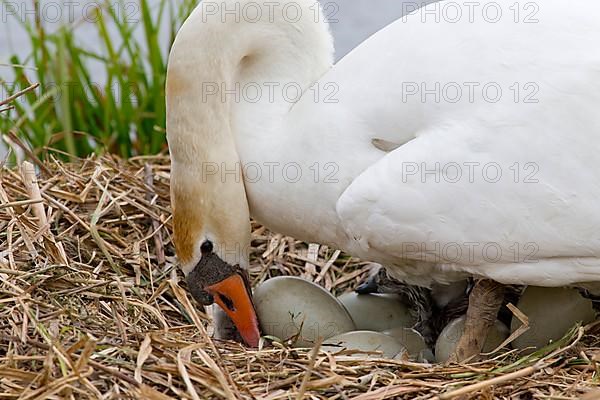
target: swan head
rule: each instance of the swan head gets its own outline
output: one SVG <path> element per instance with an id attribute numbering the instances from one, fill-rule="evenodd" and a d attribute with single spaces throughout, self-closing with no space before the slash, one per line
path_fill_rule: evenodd
<path id="1" fill-rule="evenodd" d="M 207 305 L 216 303 L 224 310 L 236 326 L 241 336 L 247 344 L 254 347 L 258 346 L 260 335 L 256 313 L 253 305 L 247 273 L 238 264 L 232 265 L 226 262 L 215 252 L 211 241 L 205 240 L 201 246 L 202 257 L 197 264 L 186 276 L 187 283 L 193 297 L 202 304 Z"/>

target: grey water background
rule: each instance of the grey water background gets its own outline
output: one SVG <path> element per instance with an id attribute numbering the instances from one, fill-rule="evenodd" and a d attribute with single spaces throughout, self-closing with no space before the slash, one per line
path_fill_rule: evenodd
<path id="1" fill-rule="evenodd" d="M 436 0 L 320 0 L 330 24 L 335 43 L 337 61 L 371 35 L 416 7 Z M 76 26 L 77 38 L 81 44 L 93 51 L 102 51 L 97 29 L 94 22 L 93 13 L 95 6 L 105 5 L 112 6 L 116 9 L 124 5 L 123 17 L 129 22 L 136 25 L 134 35 L 141 39 L 144 37 L 138 0 L 41 0 L 39 16 L 44 26 L 51 31 L 65 24 Z M 36 16 L 33 7 L 33 0 L 0 0 L 0 79 L 9 82 L 14 78 L 8 61 L 11 55 L 16 54 L 22 60 L 30 53 L 31 45 L 22 23 L 34 24 Z M 103 69 L 101 65 L 88 65 L 91 72 L 92 79 L 99 83 L 104 82 Z M 160 29 L 164 34 L 160 41 L 166 52 L 168 45 L 168 29 Z M 6 154 L 4 143 L 0 139 L 0 161 Z M 151 0 L 155 12 L 158 8 L 159 0 Z M 168 24 L 169 18 L 164 17 L 163 21 Z M 171 0 L 175 2 L 182 0 Z"/>
<path id="2" fill-rule="evenodd" d="M 419 4 L 432 1 L 374 0 L 320 0 L 329 19 L 336 46 L 336 59 L 339 59 L 371 35 L 394 20 L 402 16 L 409 4 Z M 0 0 L 0 64 L 7 64 L 8 59 L 11 54 L 17 54 L 22 57 L 26 56 L 31 48 L 28 39 L 18 20 L 34 22 L 33 5 L 33 0 Z M 40 3 L 42 20 L 46 27 L 55 28 L 61 24 L 82 20 L 88 21 L 77 25 L 76 29 L 80 42 L 89 45 L 91 49 L 98 49 L 97 32 L 93 24 L 92 18 L 86 18 L 91 12 L 92 5 L 102 4 L 105 0 L 44 0 Z M 136 8 L 137 0 L 122 0 L 126 5 L 125 18 L 131 19 L 132 23 L 137 20 L 136 15 L 140 10 Z M 6 77 L 8 67 L 0 65 L 0 77 Z M 167 47 L 166 36 L 163 40 L 163 46 Z M 158 4 L 159 0 L 155 0 L 150 3 Z M 120 0 L 114 0 L 115 5 Z"/>

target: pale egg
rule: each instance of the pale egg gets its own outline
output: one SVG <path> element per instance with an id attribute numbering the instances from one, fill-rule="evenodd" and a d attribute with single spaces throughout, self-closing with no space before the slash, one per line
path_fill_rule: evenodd
<path id="1" fill-rule="evenodd" d="M 521 349 L 533 347 L 527 351 L 532 352 L 546 345 L 551 341 L 555 341 L 563 337 L 577 322 L 587 323 L 595 320 L 595 312 L 590 299 L 584 298 L 575 288 L 550 288 L 529 286 L 525 290 L 516 306 L 529 318 L 529 329 L 513 341 L 513 347 Z M 514 315 L 511 322 L 511 332 L 517 330 L 522 324 Z"/>
<path id="2" fill-rule="evenodd" d="M 283 340 L 293 339 L 295 347 L 311 347 L 320 338 L 326 339 L 355 329 L 354 323 L 350 315 L 338 300 L 323 288 L 313 283 L 297 277 L 276 277 L 266 281 L 255 289 L 253 299 L 263 335 L 274 336 Z"/>
<path id="3" fill-rule="evenodd" d="M 466 316 L 461 317 L 453 320 L 443 329 L 436 342 L 435 353 L 436 361 L 442 363 L 447 361 L 455 350 L 459 340 L 464 330 Z M 509 329 L 500 321 L 496 320 L 495 324 L 490 329 L 482 351 L 484 353 L 491 352 L 509 337 Z"/>
<path id="4" fill-rule="evenodd" d="M 368 294 L 346 293 L 338 298 L 350 314 L 358 330 L 364 330 L 381 331 L 394 328 L 403 327 L 411 327 L 415 325 L 416 321 L 416 317 L 411 314 L 408 306 L 400 301 L 400 296 L 391 294 Z"/>
<path id="5" fill-rule="evenodd" d="M 344 350 L 353 350 L 352 354 L 347 354 L 351 356 L 363 358 L 393 358 L 406 351 L 403 345 L 393 337 L 379 332 L 371 331 L 352 331 L 330 338 L 323 343 L 322 349 L 335 354 Z M 372 352 L 378 352 L 375 354 L 368 354 Z"/>
<path id="6" fill-rule="evenodd" d="M 425 342 L 421 334 L 415 330 L 410 328 L 400 327 L 395 328 L 382 331 L 385 334 L 393 337 L 404 346 L 412 357 L 417 357 L 422 350 L 429 349 Z"/>

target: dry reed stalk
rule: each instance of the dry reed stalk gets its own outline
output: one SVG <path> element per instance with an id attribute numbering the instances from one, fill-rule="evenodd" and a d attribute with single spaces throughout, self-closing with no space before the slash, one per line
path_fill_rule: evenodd
<path id="1" fill-rule="evenodd" d="M 48 245 L 50 248 L 46 250 L 53 255 L 53 261 L 60 264 L 69 265 L 67 256 L 61 243 L 56 241 L 54 236 L 50 230 L 46 213 L 44 208 L 43 201 L 37 179 L 34 165 L 27 161 L 24 161 L 21 166 L 21 175 L 23 179 L 23 183 L 29 196 L 33 213 L 36 218 L 37 226 L 39 230 L 39 234 L 48 240 Z"/>
<path id="2" fill-rule="evenodd" d="M 25 94 L 39 87 L 39 83 L 35 83 L 22 90 L 15 93 L 7 98 L 3 100 L 0 100 L 0 106 L 3 106 L 8 104 Z"/>

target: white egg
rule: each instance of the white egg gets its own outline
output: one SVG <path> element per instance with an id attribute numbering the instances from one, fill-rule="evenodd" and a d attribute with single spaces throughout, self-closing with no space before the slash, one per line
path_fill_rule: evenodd
<path id="1" fill-rule="evenodd" d="M 363 330 L 382 331 L 388 329 L 400 327 L 412 327 L 416 322 L 416 318 L 411 314 L 407 305 L 401 302 L 399 295 L 387 294 L 370 294 L 360 295 L 356 293 L 346 293 L 338 298 L 351 315 L 358 330 Z"/>
<path id="2" fill-rule="evenodd" d="M 393 358 L 406 351 L 405 347 L 393 337 L 379 332 L 369 331 L 352 331 L 330 338 L 323 343 L 322 349 L 332 353 L 337 353 L 343 350 L 356 350 L 364 352 L 378 352 L 378 354 L 366 354 L 354 353 L 348 355 L 364 358 Z"/>
<path id="3" fill-rule="evenodd" d="M 310 347 L 320 338 L 326 339 L 355 329 L 351 316 L 336 298 L 320 286 L 300 278 L 294 277 L 277 277 L 266 281 L 255 289 L 253 298 L 257 314 L 263 334 L 277 337 L 284 340 L 296 337 L 295 346 L 300 347 Z"/>
<path id="4" fill-rule="evenodd" d="M 528 286 L 516 306 L 529 318 L 530 329 L 513 341 L 513 347 L 521 349 L 533 347 L 527 351 L 532 352 L 546 345 L 550 342 L 561 338 L 578 322 L 588 323 L 595 319 L 595 312 L 592 305 L 592 301 L 583 297 L 575 288 L 548 288 Z M 511 332 L 517 330 L 522 324 L 514 315 L 511 322 Z"/>
<path id="5" fill-rule="evenodd" d="M 390 329 L 381 332 L 393 337 L 403 345 L 411 356 L 417 357 L 422 350 L 428 349 L 428 348 L 421 334 L 414 329 L 401 327 Z"/>
<path id="6" fill-rule="evenodd" d="M 464 330 L 466 316 L 461 317 L 453 320 L 443 329 L 436 342 L 435 353 L 436 361 L 440 363 L 446 362 L 455 350 L 459 340 Z M 491 327 L 483 348 L 483 353 L 491 352 L 501 344 L 509 335 L 509 329 L 500 321 L 496 320 L 495 324 Z"/>

